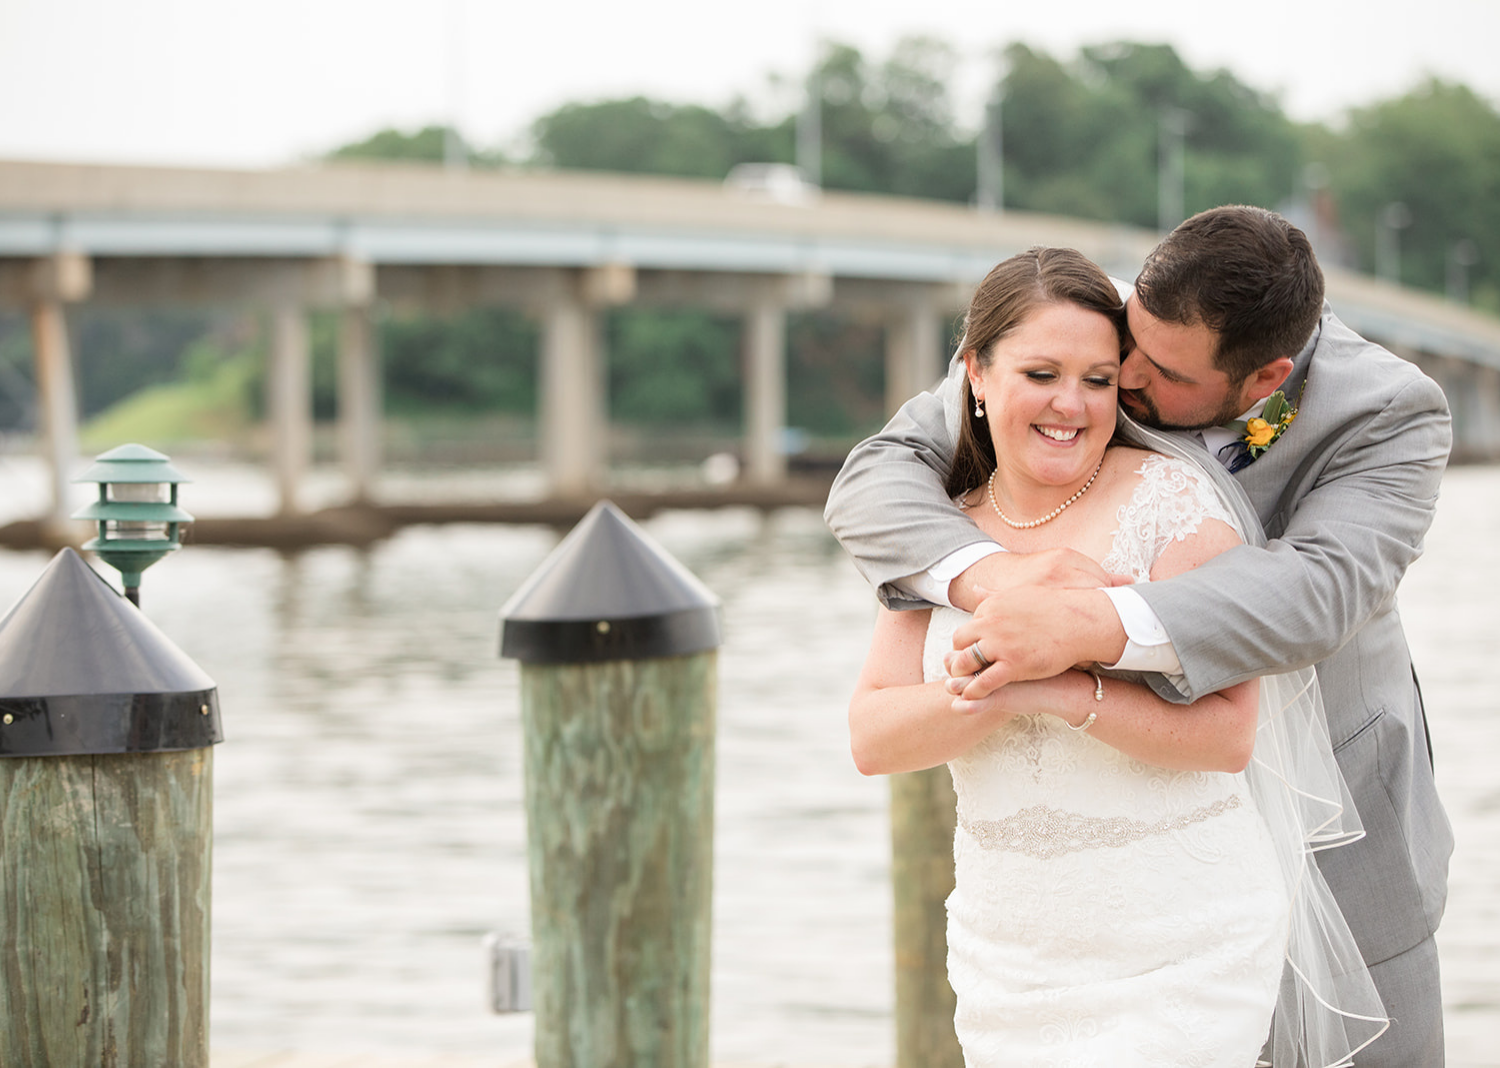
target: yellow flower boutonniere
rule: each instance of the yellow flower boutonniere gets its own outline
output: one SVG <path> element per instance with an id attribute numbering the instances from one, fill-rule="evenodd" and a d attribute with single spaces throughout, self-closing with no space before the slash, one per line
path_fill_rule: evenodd
<path id="1" fill-rule="evenodd" d="M 1296 418 L 1297 409 L 1289 404 L 1283 392 L 1278 389 L 1268 397 L 1260 417 L 1253 418 L 1242 424 L 1243 428 L 1243 440 L 1251 459 L 1256 459 L 1280 437 Z"/>

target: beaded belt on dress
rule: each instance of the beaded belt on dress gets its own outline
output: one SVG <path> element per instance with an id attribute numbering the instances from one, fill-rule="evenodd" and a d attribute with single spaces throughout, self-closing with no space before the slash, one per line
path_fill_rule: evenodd
<path id="1" fill-rule="evenodd" d="M 1239 795 L 1232 795 L 1183 814 L 1154 821 L 1138 820 L 1123 816 L 1094 817 L 1052 809 L 1044 805 L 1031 806 L 1000 820 L 971 820 L 960 815 L 959 825 L 984 848 L 1017 852 L 1041 859 L 1048 859 L 1068 853 L 1100 848 L 1119 848 L 1137 841 L 1178 831 L 1241 806 Z"/>

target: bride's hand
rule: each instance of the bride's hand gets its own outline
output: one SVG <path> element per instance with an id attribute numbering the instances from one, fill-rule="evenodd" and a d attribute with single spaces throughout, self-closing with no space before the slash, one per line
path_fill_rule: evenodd
<path id="1" fill-rule="evenodd" d="M 1128 584 L 1129 578 L 1108 573 L 1092 558 L 1071 548 L 1058 548 L 1029 553 L 998 552 L 984 557 L 952 580 L 949 587 L 950 603 L 972 613 L 986 597 L 992 594 L 1023 587 L 1091 589 Z"/>
<path id="2" fill-rule="evenodd" d="M 949 672 L 948 693 L 974 701 L 1004 685 L 1019 680 L 1052 678 L 1082 662 L 1117 663 L 1125 647 L 1126 636 L 1118 616 L 1107 596 L 1098 590 L 1021 588 L 989 595 L 969 620 L 959 626 L 954 633 L 954 649 L 944 655 L 944 667 Z"/>
<path id="3" fill-rule="evenodd" d="M 1057 706 L 1057 683 L 1059 678 L 1012 682 L 993 690 L 984 697 L 973 700 L 957 697 L 952 704 L 953 710 L 964 715 L 989 715 L 1004 717 L 1052 712 Z"/>

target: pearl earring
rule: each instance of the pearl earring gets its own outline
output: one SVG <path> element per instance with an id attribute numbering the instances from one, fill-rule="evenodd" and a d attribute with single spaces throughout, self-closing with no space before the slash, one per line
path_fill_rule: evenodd
<path id="1" fill-rule="evenodd" d="M 985 412 L 983 406 L 983 402 L 982 398 L 976 398 L 974 413 L 976 417 L 981 419 L 985 418 Z"/>

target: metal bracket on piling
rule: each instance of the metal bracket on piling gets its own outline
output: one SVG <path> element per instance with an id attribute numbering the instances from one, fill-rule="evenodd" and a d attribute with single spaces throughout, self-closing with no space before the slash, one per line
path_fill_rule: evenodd
<path id="1" fill-rule="evenodd" d="M 531 956 L 530 945 L 500 932 L 489 932 L 483 940 L 486 969 L 488 1002 L 491 1013 L 502 1014 L 532 1011 Z"/>

